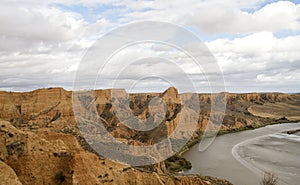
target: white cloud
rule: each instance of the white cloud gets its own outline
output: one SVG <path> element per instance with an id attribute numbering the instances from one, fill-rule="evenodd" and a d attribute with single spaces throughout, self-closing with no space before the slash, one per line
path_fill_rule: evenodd
<path id="1" fill-rule="evenodd" d="M 82 36 L 83 31 L 82 26 L 83 22 L 79 15 L 73 13 L 67 12 L 63 12 L 57 9 L 53 8 L 26 8 L 22 7 L 0 6 L 0 34 L 8 38 L 17 38 L 32 41 L 30 42 L 39 41 L 66 41 Z"/>
<path id="2" fill-rule="evenodd" d="M 281 60 L 290 61 L 295 61 L 299 59 L 300 54 L 296 55 L 300 49 L 300 35 L 295 36 L 291 36 L 283 38 L 276 38 L 272 32 L 261 32 L 257 33 L 254 33 L 247 36 L 241 38 L 229 39 L 219 39 L 206 43 L 209 49 L 217 55 L 220 53 L 223 54 L 239 55 L 249 56 L 251 59 L 254 56 L 265 55 L 272 54 L 268 57 L 279 56 L 279 61 L 282 58 Z M 289 54 L 284 56 L 283 53 Z M 286 57 L 285 59 L 282 57 Z"/>
<path id="3" fill-rule="evenodd" d="M 265 31 L 293 30 L 300 30 L 300 25 L 299 21 L 300 15 L 300 6 L 288 1 L 280 1 L 270 4 L 269 4 L 262 8 L 253 12 L 254 13 L 249 13 L 240 9 L 227 6 L 228 5 L 219 5 L 209 4 L 195 11 L 188 13 L 179 19 L 186 25 L 197 25 L 200 29 L 209 33 L 247 33 Z"/>
<path id="4" fill-rule="evenodd" d="M 263 7 L 259 7 L 260 3 L 265 2 L 262 0 L 250 1 L 228 0 L 223 1 L 213 0 L 205 0 L 201 1 L 197 0 L 181 1 L 183 0 L 165 1 L 156 0 L 143 3 L 138 3 L 128 0 L 120 4 L 131 10 L 128 14 L 124 14 L 122 21 L 143 20 L 147 19 L 173 22 L 188 26 L 194 26 L 205 32 L 210 34 L 221 33 L 246 33 L 266 31 L 295 30 L 300 30 L 300 25 L 299 21 L 300 15 L 300 6 L 289 1 L 281 1 L 270 3 Z"/>
<path id="5" fill-rule="evenodd" d="M 110 22 L 102 19 L 92 24 L 87 23 L 80 14 L 74 12 L 64 11 L 54 7 L 49 7 L 44 4 L 35 5 L 28 3 L 24 3 L 16 4 L 12 2 L 1 2 L 0 11 L 0 66 L 1 70 L 0 83 L 2 87 L 19 89 L 23 90 L 25 89 L 30 90 L 37 88 L 48 86 L 59 86 L 70 87 L 72 84 L 75 67 L 79 63 L 85 52 L 91 45 L 97 37 L 110 27 Z"/>
<path id="6" fill-rule="evenodd" d="M 218 39 L 206 43 L 218 60 L 230 90 L 238 89 L 239 86 L 255 86 L 251 91 L 259 86 L 261 89 L 266 86 L 273 88 L 279 87 L 278 84 L 294 86 L 294 91 L 298 90 L 300 78 L 299 74 L 300 64 L 300 35 L 277 38 L 275 33 L 279 31 L 300 31 L 300 5 L 287 1 L 273 2 L 263 7 L 259 7 L 264 0 L 243 1 L 237 0 L 192 0 L 184 1 L 180 0 L 168 1 L 156 0 L 152 1 L 114 0 L 70 0 L 60 1 L 56 0 L 44 1 L 30 0 L 26 1 L 12 0 L 3 0 L 0 4 L 0 89 L 14 87 L 24 90 L 47 86 L 61 86 L 68 87 L 72 84 L 73 76 L 83 55 L 98 37 L 121 24 L 133 21 L 147 19 L 162 21 L 169 21 L 182 25 L 195 27 L 210 34 L 218 34 L 237 33 L 240 38 Z M 178 61 L 186 60 L 185 56 L 170 52 L 165 46 L 157 46 L 153 48 L 134 48 L 130 53 L 120 54 L 121 60 L 125 55 L 127 60 L 133 60 L 140 56 L 159 54 L 162 57 L 168 57 L 173 60 Z M 56 3 L 70 6 L 79 5 L 85 7 L 93 8 L 100 4 L 110 5 L 117 8 L 108 9 L 96 16 L 100 18 L 94 22 L 87 21 L 82 14 L 58 7 L 53 4 Z M 196 80 L 203 82 L 203 78 L 193 65 L 186 63 L 179 65 Z M 149 68 L 154 71 L 167 73 L 175 78 L 179 79 L 177 71 L 166 71 L 166 65 L 157 63 Z M 131 70 L 124 79 L 134 80 L 134 74 L 142 71 L 143 65 Z M 118 73 L 119 67 L 111 67 L 109 73 Z M 103 84 L 111 84 L 108 78 Z M 247 34 L 247 36 L 240 37 L 240 33 Z M 112 20 L 111 15 L 116 15 Z M 158 86 L 156 81 L 153 85 Z"/>
<path id="7" fill-rule="evenodd" d="M 276 38 L 272 32 L 262 32 L 256 33 L 241 38 L 231 39 L 220 39 L 206 43 L 217 59 L 225 75 L 225 80 L 227 81 L 227 85 L 232 86 L 237 86 L 245 84 L 250 85 L 279 87 L 281 85 L 294 86 L 295 88 L 300 85 L 299 83 L 300 79 L 299 73 L 300 63 L 300 36 L 292 36 L 284 38 Z"/>

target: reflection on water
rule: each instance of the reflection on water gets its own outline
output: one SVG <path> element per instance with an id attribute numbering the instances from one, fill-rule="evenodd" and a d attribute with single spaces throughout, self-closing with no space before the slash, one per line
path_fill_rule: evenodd
<path id="1" fill-rule="evenodd" d="M 297 185 L 300 181 L 300 138 L 298 133 L 291 135 L 285 134 L 280 132 L 300 128 L 300 123 L 291 123 L 289 124 L 272 125 L 254 130 L 250 130 L 237 133 L 229 134 L 217 137 L 215 141 L 208 149 L 203 152 L 199 152 L 197 144 L 183 156 L 192 162 L 193 168 L 185 173 L 188 174 L 197 174 L 214 176 L 227 179 L 233 183 L 239 185 L 250 185 L 259 184 L 264 170 L 275 172 L 281 180 L 280 184 Z"/>

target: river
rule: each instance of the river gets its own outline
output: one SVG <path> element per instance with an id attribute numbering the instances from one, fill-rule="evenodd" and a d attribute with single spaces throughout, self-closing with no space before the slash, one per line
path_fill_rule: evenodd
<path id="1" fill-rule="evenodd" d="M 285 131 L 299 129 L 300 127 L 300 123 L 285 123 L 283 124 L 271 125 L 253 130 L 242 131 L 242 132 L 228 134 L 217 137 L 211 146 L 206 150 L 200 153 L 198 145 L 193 146 L 189 151 L 184 154 L 184 157 L 192 162 L 192 169 L 184 173 L 187 174 L 198 174 L 208 176 L 213 176 L 226 179 L 236 185 L 259 185 L 264 171 L 270 171 L 276 174 L 280 180 L 280 185 L 300 185 L 300 136 L 299 132 L 295 134 L 290 135 L 283 133 Z"/>

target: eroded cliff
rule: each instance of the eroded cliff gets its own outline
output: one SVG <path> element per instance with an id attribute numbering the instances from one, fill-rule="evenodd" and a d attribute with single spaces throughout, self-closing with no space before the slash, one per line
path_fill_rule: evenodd
<path id="1" fill-rule="evenodd" d="M 77 126 L 74 114 L 72 100 L 72 92 L 59 88 L 52 88 L 23 93 L 0 92 L 0 120 L 0 148 L 0 170 L 4 171 L 1 175 L 4 184 L 85 184 L 230 184 L 229 182 L 212 178 L 195 176 L 175 176 L 168 173 L 164 162 L 155 165 L 142 168 L 135 168 L 108 160 L 100 156 L 90 147 L 82 136 Z M 96 90 L 92 96 L 88 96 L 80 100 L 81 104 L 85 106 L 94 105 L 106 128 L 113 136 L 123 142 L 133 145 L 149 145 L 160 141 L 171 134 L 176 128 L 180 119 L 184 120 L 198 118 L 193 138 L 199 138 L 208 124 L 211 111 L 211 96 L 207 94 L 201 94 L 194 101 L 199 101 L 200 109 L 195 109 L 193 103 L 183 107 L 180 102 L 184 95 L 179 95 L 175 88 L 171 88 L 163 93 L 130 94 L 127 100 L 128 105 L 127 109 L 141 120 L 150 120 L 149 124 L 156 120 L 160 120 L 162 124 L 150 131 L 135 131 L 129 128 L 119 120 L 115 113 L 112 103 L 112 90 Z M 225 131 L 258 126 L 264 124 L 299 120 L 300 94 L 289 95 L 291 94 L 270 93 L 232 94 L 226 93 L 227 108 L 221 130 Z M 154 97 L 159 97 L 166 102 L 165 115 L 160 119 L 159 115 L 151 115 L 150 104 Z M 189 112 L 188 116 L 183 117 L 183 111 Z M 151 107 L 155 111 L 156 107 Z"/>

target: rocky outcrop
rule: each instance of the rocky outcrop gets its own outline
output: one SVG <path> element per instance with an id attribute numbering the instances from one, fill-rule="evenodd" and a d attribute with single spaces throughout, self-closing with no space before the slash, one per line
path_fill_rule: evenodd
<path id="1" fill-rule="evenodd" d="M 164 163 L 160 163 L 152 167 L 136 168 L 110 161 L 96 154 L 82 136 L 78 129 L 73 111 L 72 92 L 59 88 L 51 88 L 22 93 L 0 92 L 0 119 L 4 120 L 0 122 L 0 150 L 1 170 L 6 172 L 1 174 L 1 179 L 10 179 L 12 184 L 21 182 L 23 184 L 229 184 L 228 182 L 216 179 L 193 176 L 181 176 L 167 175 Z M 94 108 L 109 132 L 120 141 L 133 145 L 148 145 L 158 142 L 172 134 L 180 121 L 198 120 L 194 134 L 194 138 L 198 138 L 208 125 L 211 114 L 211 106 L 213 99 L 210 94 L 201 94 L 193 99 L 189 104 L 181 104 L 186 95 L 180 93 L 173 86 L 162 93 L 144 93 L 130 94 L 125 101 L 126 108 L 135 116 L 149 124 L 156 120 L 162 121 L 154 130 L 144 131 L 138 131 L 128 128 L 115 114 L 116 107 L 112 104 L 112 90 L 97 90 L 90 96 L 84 96 L 78 101 L 86 108 Z M 299 120 L 300 94 L 261 93 L 241 94 L 225 93 L 227 104 L 224 120 L 221 127 L 223 131 L 248 127 L 263 123 L 285 122 Z M 165 103 L 165 113 L 162 117 L 155 112 L 160 106 L 151 106 L 151 101 L 155 98 L 161 98 Z M 182 127 L 182 131 L 191 129 Z M 199 102 L 200 109 L 196 108 Z"/>
<path id="2" fill-rule="evenodd" d="M 0 174 L 1 180 L 0 184 L 57 184 L 85 184 L 89 185 L 102 184 L 137 184 L 141 185 L 156 184 L 205 184 L 212 184 L 213 180 L 206 180 L 196 176 L 183 176 L 176 177 L 159 174 L 156 172 L 144 172 L 131 167 L 127 165 L 117 163 L 107 160 L 85 150 L 81 147 L 73 135 L 65 134 L 42 130 L 33 132 L 27 131 L 22 131 L 16 128 L 6 121 L 0 121 L 0 135 L 2 139 L 1 143 L 2 145 L 0 153 L 3 154 L 0 164 Z"/>
<path id="3" fill-rule="evenodd" d="M 43 127 L 48 127 L 63 128 L 61 127 L 75 126 L 75 121 L 73 112 L 72 101 L 72 93 L 61 88 L 52 88 L 50 89 L 42 89 L 31 92 L 26 93 L 22 93 L 0 92 L 0 118 L 9 121 L 14 125 L 18 127 L 25 127 L 31 129 L 35 129 Z M 55 121 L 59 120 L 59 124 Z"/>
<path id="4" fill-rule="evenodd" d="M 22 184 L 19 180 L 17 176 L 13 170 L 14 169 L 11 169 L 8 165 L 3 162 L 0 161 L 0 176 L 1 182 L 0 180 L 0 185 L 20 185 Z"/>
<path id="5" fill-rule="evenodd" d="M 76 132 L 76 122 L 74 118 L 72 99 L 72 92 L 59 88 L 53 88 L 49 89 L 42 89 L 31 92 L 21 93 L 0 92 L 0 118 L 8 121 L 18 128 L 26 128 L 31 129 L 48 128 L 56 131 L 60 131 L 70 133 Z M 286 117 L 293 120 L 298 119 L 299 113 L 300 98 L 298 94 L 266 93 L 257 93 L 239 94 L 225 93 L 226 97 L 227 105 L 225 118 L 221 129 L 237 128 L 237 127 L 250 125 L 256 122 L 261 122 L 270 121 Z M 181 108 L 180 96 L 175 88 L 171 87 L 163 93 L 130 94 L 128 100 L 128 106 L 135 116 L 142 120 L 146 120 L 150 116 L 148 103 L 155 97 L 160 97 L 167 103 L 165 119 L 165 126 L 161 127 L 153 132 L 156 139 L 159 132 L 164 135 L 169 135 L 176 127 L 181 114 Z M 111 130 L 114 136 L 118 137 L 125 136 L 129 138 L 133 138 L 137 134 L 139 138 L 144 139 L 141 133 L 133 132 L 121 123 L 115 115 L 114 108 L 111 103 L 112 90 L 96 90 L 90 99 L 94 104 L 99 114 L 105 121 L 107 129 Z M 210 115 L 212 98 L 210 94 L 199 94 L 200 112 L 198 126 L 198 130 L 204 130 L 207 126 Z M 287 105 L 289 108 L 285 110 L 286 114 L 279 114 Z"/>

